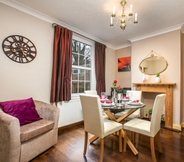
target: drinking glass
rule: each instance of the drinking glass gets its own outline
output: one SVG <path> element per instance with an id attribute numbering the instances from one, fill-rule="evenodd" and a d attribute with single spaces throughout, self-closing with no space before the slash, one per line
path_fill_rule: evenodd
<path id="1" fill-rule="evenodd" d="M 132 92 L 128 91 L 127 91 L 126 95 L 129 99 L 130 100 L 131 100 L 132 94 Z"/>
<path id="2" fill-rule="evenodd" d="M 102 99 L 106 99 L 107 95 L 106 96 L 106 92 L 101 92 L 101 97 Z"/>
<path id="3" fill-rule="evenodd" d="M 106 99 L 107 97 L 106 92 L 101 92 L 101 99 L 105 100 L 104 101 L 104 103 L 106 103 Z"/>

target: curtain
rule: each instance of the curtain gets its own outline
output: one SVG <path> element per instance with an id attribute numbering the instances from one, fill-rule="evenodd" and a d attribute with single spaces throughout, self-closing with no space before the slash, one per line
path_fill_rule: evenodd
<path id="1" fill-rule="evenodd" d="M 55 26 L 54 38 L 53 53 L 53 63 L 52 74 L 51 89 L 51 93 L 50 100 L 52 103 L 55 102 L 67 101 L 71 100 L 71 82 L 72 62 L 72 31 L 69 30 L 60 26 Z"/>
<path id="2" fill-rule="evenodd" d="M 96 42 L 95 43 L 95 65 L 96 81 L 96 86 L 97 94 L 99 95 L 102 93 L 100 92 L 104 92 L 106 91 L 105 78 L 105 52 L 106 46 L 100 43 Z"/>

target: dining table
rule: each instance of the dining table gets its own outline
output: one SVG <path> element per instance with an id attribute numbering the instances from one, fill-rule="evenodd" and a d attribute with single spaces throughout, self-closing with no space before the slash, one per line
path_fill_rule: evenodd
<path id="1" fill-rule="evenodd" d="M 139 109 L 141 109 L 145 107 L 146 105 L 144 103 L 135 101 L 131 101 L 119 103 L 105 102 L 107 101 L 103 102 L 102 101 L 101 106 L 102 108 L 107 115 L 109 119 L 120 123 L 120 122 L 125 121 L 128 116 L 129 116 L 134 112 Z M 135 155 L 139 154 L 138 153 L 137 149 L 135 147 L 127 135 L 126 136 L 126 141 L 128 145 L 134 154 Z M 99 138 L 97 136 L 93 136 L 93 137 L 89 139 L 90 144 Z M 121 116 L 117 118 L 116 119 L 115 114 L 122 111 L 126 112 L 121 114 L 123 115 Z M 122 137 L 125 138 L 124 134 L 124 130 L 122 128 Z"/>

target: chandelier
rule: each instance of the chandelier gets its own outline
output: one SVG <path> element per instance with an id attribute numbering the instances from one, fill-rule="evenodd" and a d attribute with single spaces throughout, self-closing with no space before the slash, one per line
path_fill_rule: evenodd
<path id="1" fill-rule="evenodd" d="M 121 15 L 116 17 L 115 10 L 115 5 L 113 8 L 113 12 L 110 19 L 110 26 L 114 26 L 114 22 L 113 24 L 114 21 L 116 25 L 119 21 L 120 25 L 120 28 L 123 30 L 125 30 L 126 26 L 126 22 L 129 21 L 131 24 L 131 19 L 133 16 L 132 9 L 133 7 L 131 3 L 129 13 L 127 16 L 125 13 L 125 9 L 126 11 L 125 6 L 127 2 L 125 1 L 127 0 L 121 0 L 120 5 L 121 3 L 122 9 L 122 13 Z M 135 12 L 134 24 L 137 24 L 138 23 L 138 19 L 136 18 L 138 18 L 138 14 L 136 13 Z"/>

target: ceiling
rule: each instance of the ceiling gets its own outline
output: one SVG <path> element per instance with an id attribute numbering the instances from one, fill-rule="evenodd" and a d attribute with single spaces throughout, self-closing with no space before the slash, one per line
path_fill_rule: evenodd
<path id="1" fill-rule="evenodd" d="M 79 33 L 92 39 L 101 42 L 114 49 L 117 49 L 124 46 L 129 45 L 131 41 L 134 41 L 143 38 L 178 29 L 184 24 L 184 0 L 127 0 L 126 11 L 128 13 L 130 4 L 134 5 L 133 6 L 133 13 L 138 12 L 138 24 L 133 25 L 128 22 L 125 30 L 124 31 L 120 29 L 119 24 L 111 28 L 110 25 L 110 15 L 112 14 L 112 10 L 113 6 L 116 6 L 116 11 L 121 11 L 120 0 L 0 0 L 0 2 L 4 3 L 11 6 L 19 9 L 30 14 L 35 15 L 52 23 L 56 23 L 60 25 L 68 28 L 77 33 Z"/>

